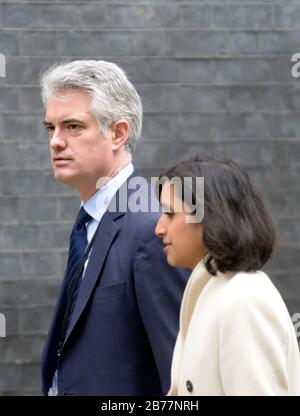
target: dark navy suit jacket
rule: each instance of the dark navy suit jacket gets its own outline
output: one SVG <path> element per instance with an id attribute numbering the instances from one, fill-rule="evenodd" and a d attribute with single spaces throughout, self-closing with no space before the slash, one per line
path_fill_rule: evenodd
<path id="1" fill-rule="evenodd" d="M 166 393 L 170 384 L 170 369 L 174 345 L 178 329 L 180 303 L 189 272 L 168 266 L 161 240 L 153 233 L 160 214 L 148 212 L 111 212 L 107 210 L 101 220 L 93 248 L 59 358 L 57 354 L 65 301 L 65 292 L 63 283 L 44 348 L 42 359 L 43 391 L 46 395 L 50 387 L 55 370 L 58 369 L 58 395 L 161 395 Z"/>

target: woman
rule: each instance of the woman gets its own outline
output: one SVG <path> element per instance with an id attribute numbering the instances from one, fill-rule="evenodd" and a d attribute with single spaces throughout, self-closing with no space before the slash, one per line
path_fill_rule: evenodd
<path id="1" fill-rule="evenodd" d="M 170 169 L 164 176 L 164 182 L 159 194 L 163 212 L 156 228 L 156 234 L 163 239 L 168 262 L 171 266 L 191 268 L 192 272 L 184 293 L 180 315 L 180 328 L 173 356 L 170 395 L 300 395 L 300 357 L 296 336 L 291 319 L 281 296 L 266 274 L 260 270 L 272 253 L 275 240 L 275 232 L 271 217 L 245 171 L 232 161 L 211 159 L 203 160 L 197 158 L 193 161 L 184 162 Z M 198 223 L 189 221 L 203 202 L 202 194 L 196 182 L 196 177 L 204 177 L 204 218 Z M 190 188 L 184 185 L 184 178 L 193 178 Z M 187 203 L 187 193 L 191 194 L 191 201 Z"/>

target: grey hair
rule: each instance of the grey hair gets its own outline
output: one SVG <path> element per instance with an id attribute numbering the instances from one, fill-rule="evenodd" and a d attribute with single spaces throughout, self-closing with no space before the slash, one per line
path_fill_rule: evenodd
<path id="1" fill-rule="evenodd" d="M 129 124 L 129 133 L 126 148 L 129 152 L 133 151 L 141 134 L 143 113 L 141 99 L 132 83 L 129 81 L 125 73 L 120 67 L 113 63 L 105 61 L 85 60 L 78 60 L 71 62 L 52 66 L 42 75 L 40 80 L 42 101 L 45 108 L 48 100 L 54 93 L 68 89 L 86 91 L 91 97 L 91 110 L 96 118 L 101 131 L 105 134 L 113 122 L 121 118 L 126 120 Z"/>

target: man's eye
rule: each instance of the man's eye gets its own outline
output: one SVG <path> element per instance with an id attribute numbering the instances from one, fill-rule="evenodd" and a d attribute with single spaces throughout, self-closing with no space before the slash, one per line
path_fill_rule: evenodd
<path id="1" fill-rule="evenodd" d="M 80 126 L 76 124 L 70 124 L 69 126 L 68 124 L 68 129 L 72 130 L 76 130 L 80 128 L 82 126 Z"/>
<path id="2" fill-rule="evenodd" d="M 55 128 L 53 127 L 55 126 L 45 126 L 46 129 L 49 134 L 53 132 Z"/>
<path id="3" fill-rule="evenodd" d="M 174 212 L 165 212 L 165 214 L 169 219 L 170 217 L 170 219 L 174 217 Z"/>

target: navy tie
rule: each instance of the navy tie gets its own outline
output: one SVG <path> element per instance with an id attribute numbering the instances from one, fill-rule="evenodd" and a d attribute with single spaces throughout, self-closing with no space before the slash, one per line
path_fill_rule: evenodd
<path id="1" fill-rule="evenodd" d="M 70 238 L 69 256 L 66 274 L 67 301 L 68 313 L 68 325 L 70 320 L 76 301 L 80 286 L 82 273 L 78 274 L 79 269 L 84 258 L 85 251 L 87 246 L 87 237 L 86 228 L 85 224 L 93 218 L 81 207 L 73 227 Z"/>

